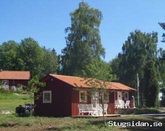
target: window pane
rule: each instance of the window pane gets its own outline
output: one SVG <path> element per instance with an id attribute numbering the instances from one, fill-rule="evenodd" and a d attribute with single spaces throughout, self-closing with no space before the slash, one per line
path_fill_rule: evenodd
<path id="1" fill-rule="evenodd" d="M 45 93 L 44 96 L 44 100 L 46 101 L 50 101 L 50 93 Z"/>
<path id="2" fill-rule="evenodd" d="M 43 91 L 43 103 L 51 103 L 51 91 Z"/>
<path id="3" fill-rule="evenodd" d="M 80 98 L 80 102 L 86 102 L 87 100 L 87 95 L 86 91 L 80 91 L 80 92 L 79 96 L 80 94 L 79 100 Z"/>

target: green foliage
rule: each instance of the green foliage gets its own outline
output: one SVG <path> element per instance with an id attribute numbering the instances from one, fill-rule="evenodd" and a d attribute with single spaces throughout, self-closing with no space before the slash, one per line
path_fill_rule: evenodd
<path id="1" fill-rule="evenodd" d="M 141 105 L 144 106 L 156 106 L 157 101 L 158 87 L 158 80 L 159 78 L 157 60 L 157 44 L 156 46 L 157 40 L 157 33 L 144 33 L 140 31 L 134 31 L 136 32 L 131 32 L 130 35 L 123 45 L 122 49 L 122 53 L 119 53 L 118 58 L 114 59 L 111 63 L 112 68 L 114 72 L 115 73 L 116 73 L 119 80 L 135 88 L 137 84 L 137 80 L 136 76 L 138 72 L 139 75 L 140 81 L 140 97 Z M 153 96 L 152 98 L 153 102 L 151 102 L 151 96 Z"/>
<path id="2" fill-rule="evenodd" d="M 22 61 L 23 61 L 24 69 L 25 70 L 30 70 L 32 73 L 32 75 L 39 74 L 40 74 L 42 70 L 42 65 L 41 67 L 42 61 L 43 55 L 44 57 L 43 51 L 39 46 L 39 45 L 36 41 L 31 38 L 27 38 L 23 40 L 22 40 L 19 47 L 19 55 Z"/>
<path id="3" fill-rule="evenodd" d="M 164 51 L 161 47 L 158 51 L 159 55 L 158 53 L 158 60 L 159 66 L 158 67 L 160 74 L 160 80 L 159 78 L 161 88 L 164 88 L 165 86 L 165 49 Z"/>
<path id="4" fill-rule="evenodd" d="M 84 76 L 86 76 L 91 78 L 95 78 L 100 80 L 104 80 L 111 81 L 113 78 L 114 80 L 114 75 L 112 75 L 112 71 L 110 65 L 107 63 L 103 61 L 98 59 L 94 59 L 90 64 L 86 65 L 84 71 L 83 70 Z"/>
<path id="5" fill-rule="evenodd" d="M 134 110 L 134 114 L 154 114 L 159 113 L 161 112 L 157 109 L 153 108 L 137 108 Z"/>
<path id="6" fill-rule="evenodd" d="M 143 99 L 144 99 L 143 104 L 144 105 L 148 107 L 154 107 L 158 106 L 158 95 L 159 91 L 158 84 L 158 76 L 156 67 L 154 61 L 149 61 L 146 65 L 144 69 L 144 79 L 142 81 L 143 88 L 142 90 L 144 94 Z"/>
<path id="7" fill-rule="evenodd" d="M 119 80 L 120 72 L 119 66 L 121 62 L 121 57 L 120 56 L 115 58 L 109 63 L 112 70 L 112 74 L 114 74 L 115 78 L 113 79 L 118 80 Z"/>
<path id="8" fill-rule="evenodd" d="M 62 67 L 62 73 L 65 74 L 82 76 L 83 75 L 82 70 L 84 70 L 85 66 L 92 62 L 92 60 L 97 58 L 98 59 L 102 56 L 104 55 L 104 50 L 101 44 L 101 39 L 99 33 L 99 27 L 102 17 L 102 15 L 100 11 L 96 9 L 90 7 L 87 3 L 82 2 L 79 4 L 79 8 L 74 11 L 71 15 L 71 27 L 66 28 L 66 32 L 68 33 L 68 37 L 67 35 L 66 40 L 67 45 L 62 51 L 61 61 Z"/>
<path id="9" fill-rule="evenodd" d="M 19 65 L 17 58 L 18 54 L 17 55 L 18 48 L 18 44 L 14 41 L 10 41 L 2 43 L 2 45 L 0 45 L 0 68 L 5 70 L 11 68 L 9 69 L 14 70 L 18 69 Z"/>
<path id="10" fill-rule="evenodd" d="M 53 48 L 53 50 L 43 48 L 44 53 L 44 57 L 42 59 L 42 66 L 43 70 L 42 71 L 41 76 L 45 76 L 43 75 L 51 73 L 56 73 L 58 68 L 59 68 L 58 63 L 58 57 L 56 52 Z"/>
<path id="11" fill-rule="evenodd" d="M 40 81 L 39 80 L 37 76 L 33 77 L 28 83 L 28 90 L 33 93 L 34 93 L 38 92 L 39 88 L 42 88 L 46 86 L 46 84 Z"/>
<path id="12" fill-rule="evenodd" d="M 148 60 L 156 60 L 156 56 L 157 48 L 156 44 L 157 40 L 157 34 L 155 33 L 143 33 L 139 31 L 134 31 L 136 32 L 132 32 L 125 43 L 122 48 L 123 52 L 123 53 L 118 56 L 122 58 L 121 62 L 119 66 L 120 72 L 120 79 L 123 81 L 127 82 L 133 86 L 134 88 L 136 85 L 136 74 L 139 73 L 140 78 L 143 78 L 144 68 Z"/>

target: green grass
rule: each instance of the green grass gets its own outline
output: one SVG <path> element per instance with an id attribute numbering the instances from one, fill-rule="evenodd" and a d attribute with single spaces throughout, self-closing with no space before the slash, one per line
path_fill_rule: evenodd
<path id="1" fill-rule="evenodd" d="M 107 131 L 112 130 L 115 128 L 111 127 L 105 127 L 103 123 L 104 122 L 102 122 L 98 124 L 91 124 L 91 120 L 92 121 L 96 120 L 91 118 L 90 119 L 78 118 L 64 117 L 64 118 L 46 117 L 17 117 L 14 115 L 1 115 L 0 118 L 0 129 L 13 130 L 13 129 L 22 130 L 49 130 L 66 131 L 101 131 L 99 130 Z M 115 131 L 117 130 L 113 130 Z"/>
<path id="2" fill-rule="evenodd" d="M 31 97 L 29 96 L 31 95 L 25 94 L 21 94 L 10 92 L 0 92 L 0 113 L 3 111 L 9 111 L 14 112 L 16 107 L 19 105 L 22 105 L 28 103 L 32 103 L 33 101 Z"/>

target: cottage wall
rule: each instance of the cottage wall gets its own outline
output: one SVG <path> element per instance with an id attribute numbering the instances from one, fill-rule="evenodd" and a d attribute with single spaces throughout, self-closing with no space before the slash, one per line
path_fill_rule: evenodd
<path id="1" fill-rule="evenodd" d="M 56 116 L 60 117 L 65 116 L 70 116 L 71 114 L 71 97 L 72 87 L 65 83 L 61 81 L 54 78 L 52 78 L 49 76 L 47 76 L 44 81 L 46 82 L 46 87 L 41 89 L 40 90 L 39 92 L 35 94 L 35 97 L 38 97 L 37 99 L 35 98 L 35 115 L 50 116 Z M 45 91 L 47 91 L 50 90 L 52 91 L 52 103 L 43 103 L 43 96 L 42 92 Z"/>

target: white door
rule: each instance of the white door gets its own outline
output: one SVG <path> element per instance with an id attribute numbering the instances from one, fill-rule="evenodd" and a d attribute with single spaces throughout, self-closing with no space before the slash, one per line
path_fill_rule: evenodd
<path id="1" fill-rule="evenodd" d="M 97 91 L 93 91 L 95 92 L 92 92 L 91 102 L 94 108 L 96 108 L 99 103 L 99 95 Z"/>
<path id="2" fill-rule="evenodd" d="M 99 102 L 99 92 L 95 91 L 92 93 L 91 101 L 93 110 L 94 110 L 96 116 L 102 116 L 102 110 L 101 106 Z"/>

